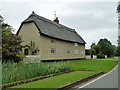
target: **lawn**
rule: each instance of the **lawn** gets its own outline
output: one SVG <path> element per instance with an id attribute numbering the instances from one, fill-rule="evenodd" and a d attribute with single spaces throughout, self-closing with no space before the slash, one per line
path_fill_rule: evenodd
<path id="1" fill-rule="evenodd" d="M 72 72 L 60 75 L 48 78 L 36 81 L 30 83 L 24 84 L 17 86 L 12 87 L 14 88 L 54 88 L 68 83 L 79 79 L 85 77 L 94 73 L 95 72 L 89 71 L 90 72 L 82 71 L 75 71 L 73 72 Z"/>
<path id="2" fill-rule="evenodd" d="M 118 63 L 118 61 L 114 61 L 110 60 L 111 61 L 105 60 L 100 60 L 94 59 L 90 59 L 88 60 L 79 60 L 71 61 L 72 68 L 76 70 L 94 70 L 94 72 L 98 72 L 102 71 L 107 72 L 112 68 Z"/>
<path id="3" fill-rule="evenodd" d="M 79 79 L 83 78 L 94 73 L 102 71 L 107 72 L 115 66 L 117 66 L 115 65 L 119 62 L 118 61 L 114 61 L 110 60 L 112 61 L 104 60 L 98 60 L 93 59 L 89 60 L 78 60 L 70 61 L 70 62 L 72 69 L 77 70 L 94 70 L 92 71 L 75 71 L 73 72 L 60 75 L 48 78 L 36 81 L 25 84 L 23 84 L 16 86 L 10 87 L 13 88 L 54 88 L 68 83 L 76 80 Z"/>

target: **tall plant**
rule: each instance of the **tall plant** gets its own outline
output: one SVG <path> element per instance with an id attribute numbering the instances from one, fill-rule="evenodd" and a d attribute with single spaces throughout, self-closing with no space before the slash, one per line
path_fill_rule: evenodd
<path id="1" fill-rule="evenodd" d="M 31 42 L 27 44 L 29 45 L 26 45 L 30 50 L 32 53 L 32 55 L 36 54 L 39 50 L 37 46 L 36 48 L 35 42 L 31 41 Z"/>

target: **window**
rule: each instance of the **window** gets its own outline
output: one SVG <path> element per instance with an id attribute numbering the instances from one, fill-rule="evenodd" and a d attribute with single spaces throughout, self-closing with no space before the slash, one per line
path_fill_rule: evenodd
<path id="1" fill-rule="evenodd" d="M 56 49 L 55 48 L 51 48 L 51 53 L 56 53 Z"/>
<path id="2" fill-rule="evenodd" d="M 67 53 L 70 54 L 70 50 L 67 50 Z"/>
<path id="3" fill-rule="evenodd" d="M 55 43 L 55 39 L 54 41 L 52 38 L 51 43 Z"/>
<path id="4" fill-rule="evenodd" d="M 83 55 L 83 50 L 81 50 L 81 54 Z"/>
<path id="5" fill-rule="evenodd" d="M 75 49 L 74 54 L 78 54 L 78 51 L 76 50 Z"/>
<path id="6" fill-rule="evenodd" d="M 78 43 L 75 43 L 75 47 L 79 46 L 78 45 Z"/>

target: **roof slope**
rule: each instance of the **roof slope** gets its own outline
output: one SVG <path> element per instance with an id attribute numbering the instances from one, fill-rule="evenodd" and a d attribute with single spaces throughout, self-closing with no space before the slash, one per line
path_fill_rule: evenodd
<path id="1" fill-rule="evenodd" d="M 63 25 L 59 24 L 56 23 L 52 21 L 38 15 L 33 12 L 27 19 L 22 22 L 23 25 L 23 23 L 34 22 L 35 23 L 41 34 L 43 34 L 53 38 L 55 38 L 67 41 L 76 42 L 83 44 L 85 44 L 85 41 L 81 38 L 83 37 L 79 36 L 75 30 L 67 27 Z M 19 34 L 19 29 L 18 32 Z"/>

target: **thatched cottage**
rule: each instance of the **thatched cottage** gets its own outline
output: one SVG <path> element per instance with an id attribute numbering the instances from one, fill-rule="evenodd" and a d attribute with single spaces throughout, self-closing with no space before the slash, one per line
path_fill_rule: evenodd
<path id="1" fill-rule="evenodd" d="M 24 42 L 22 44 L 23 46 L 27 44 L 31 41 L 35 42 L 35 44 L 39 49 L 39 51 L 34 55 L 39 55 L 41 60 L 56 60 L 73 59 L 84 59 L 85 57 L 85 42 L 82 38 L 75 30 L 76 29 L 72 29 L 61 24 L 59 24 L 59 21 L 57 17 L 54 21 L 52 21 L 50 20 L 45 18 L 38 15 L 33 12 L 32 13 L 27 19 L 22 22 L 20 27 L 17 33 L 21 37 Z M 23 51 L 25 55 L 31 55 L 31 51 L 27 48 L 24 48 Z"/>

